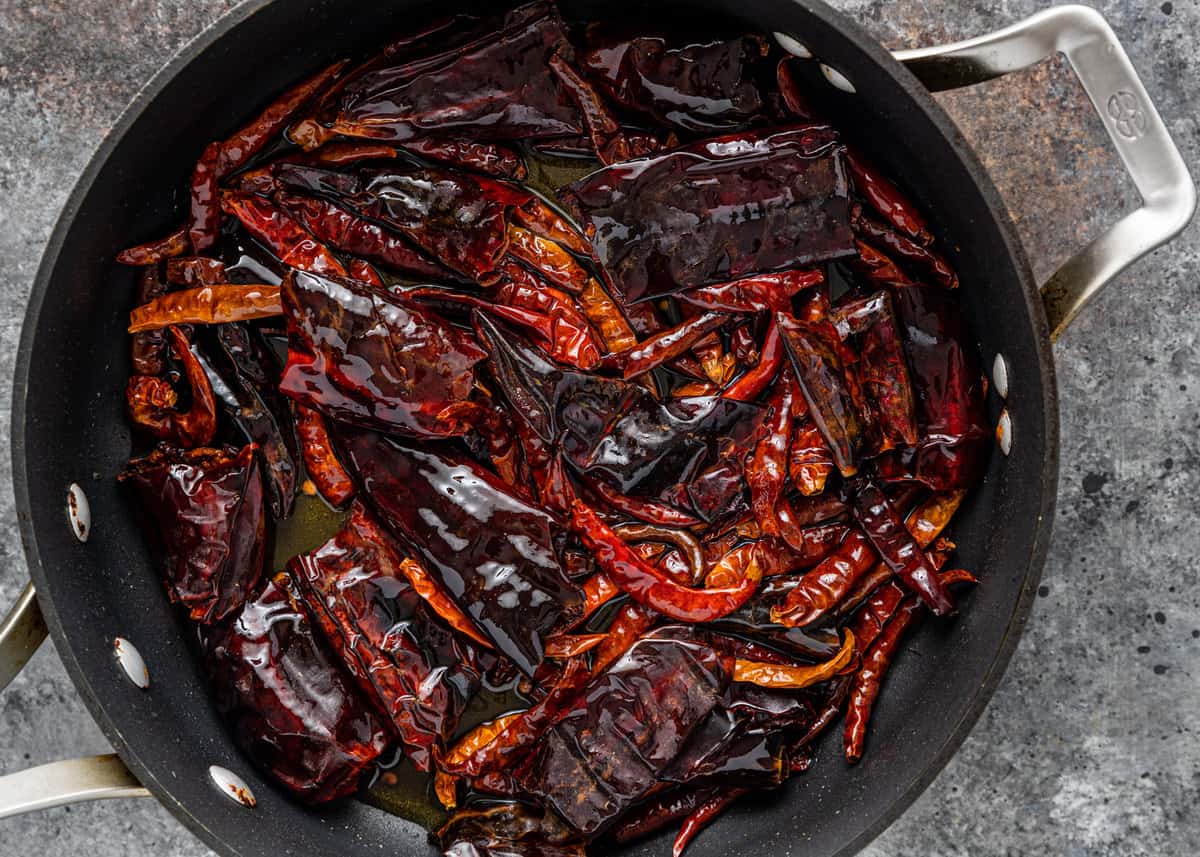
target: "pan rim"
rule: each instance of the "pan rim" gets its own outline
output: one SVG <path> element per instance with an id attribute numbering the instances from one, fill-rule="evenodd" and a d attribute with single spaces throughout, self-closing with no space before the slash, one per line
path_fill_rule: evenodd
<path id="1" fill-rule="evenodd" d="M 833 857 L 851 857 L 899 818 L 937 777 L 964 742 L 992 698 L 1028 621 L 1051 541 L 1058 487 L 1059 459 L 1059 414 L 1058 391 L 1048 322 L 1026 253 L 1004 202 L 985 168 L 951 119 L 917 78 L 856 22 L 819 0 L 789 0 L 826 24 L 845 32 L 869 58 L 890 74 L 945 138 L 976 184 L 1019 276 L 1021 290 L 1034 330 L 1039 375 L 1044 393 L 1044 452 L 1038 518 L 1019 594 L 999 644 L 979 683 L 971 690 L 971 702 L 961 718 L 947 731 L 936 752 L 892 802 Z M 16 356 L 11 416 L 13 485 L 18 522 L 27 565 L 36 588 L 42 592 L 39 602 L 59 656 L 94 721 L 135 776 L 176 819 L 216 852 L 238 856 L 239 848 L 206 825 L 156 777 L 100 701 L 73 650 L 46 584 L 51 576 L 43 564 L 31 513 L 26 428 L 26 399 L 29 389 L 32 354 L 45 297 L 77 214 L 99 175 L 137 120 L 171 82 L 195 60 L 234 29 L 280 0 L 250 0 L 228 11 L 182 46 L 140 89 L 118 117 L 78 178 L 47 240 L 30 293 Z"/>

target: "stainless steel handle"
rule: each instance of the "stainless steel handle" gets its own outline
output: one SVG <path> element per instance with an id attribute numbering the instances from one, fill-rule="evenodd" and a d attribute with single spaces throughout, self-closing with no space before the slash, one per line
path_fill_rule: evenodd
<path id="1" fill-rule="evenodd" d="M 1031 66 L 1058 52 L 1064 53 L 1098 113 L 1143 201 L 1142 207 L 1123 217 L 1058 269 L 1041 289 L 1054 339 L 1093 295 L 1130 265 L 1178 234 L 1190 221 L 1197 205 L 1196 187 L 1184 161 L 1112 28 L 1098 11 L 1085 6 L 1069 5 L 1050 9 L 989 35 L 947 45 L 899 51 L 894 54 L 933 92 L 977 84 Z"/>
<path id="2" fill-rule="evenodd" d="M 107 798 L 150 796 L 115 754 L 55 762 L 0 777 L 0 818 L 65 804 Z M 0 624 L 0 690 L 4 689 L 20 671 L 45 639 L 48 632 L 31 583 L 25 588 L 14 607 Z"/>

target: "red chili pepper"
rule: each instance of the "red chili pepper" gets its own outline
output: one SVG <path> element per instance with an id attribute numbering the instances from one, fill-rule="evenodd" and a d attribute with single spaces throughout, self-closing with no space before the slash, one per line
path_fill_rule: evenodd
<path id="1" fill-rule="evenodd" d="M 639 376 L 664 363 L 681 356 L 699 340 L 726 322 L 730 316 L 723 313 L 707 312 L 671 329 L 657 333 L 633 348 L 617 356 L 616 362 L 626 380 Z"/>
<path id="2" fill-rule="evenodd" d="M 861 240 L 856 240 L 857 256 L 850 261 L 852 265 L 859 274 L 875 286 L 889 288 L 907 288 L 915 286 L 915 282 L 897 266 L 893 260 L 877 249 Z"/>
<path id="3" fill-rule="evenodd" d="M 265 284 L 243 285 L 224 284 L 166 293 L 131 311 L 128 332 L 133 333 L 164 328 L 176 324 L 219 324 L 281 315 L 283 311 L 280 287 Z"/>
<path id="4" fill-rule="evenodd" d="M 372 265 L 364 260 L 357 258 L 349 259 L 347 264 L 348 274 L 350 278 L 368 284 L 378 286 L 383 286 L 383 281 Z"/>
<path id="5" fill-rule="evenodd" d="M 164 354 L 166 346 L 166 332 L 162 330 L 151 330 L 133 334 L 131 338 L 131 361 L 135 375 L 154 376 L 161 375 L 165 368 Z M 139 305 L 147 303 L 162 295 L 166 290 L 166 284 L 159 279 L 158 270 L 159 265 L 147 265 L 141 272 L 136 298 Z"/>
<path id="6" fill-rule="evenodd" d="M 673 844 L 672 857 L 680 857 L 693 839 L 706 827 L 738 799 L 750 790 L 743 788 L 732 788 L 710 798 L 699 806 L 684 822 Z"/>
<path id="7" fill-rule="evenodd" d="M 220 284 L 228 282 L 224 263 L 218 260 L 202 256 L 193 256 L 168 259 L 166 264 L 165 277 L 167 283 L 191 287 Z M 157 294 L 140 298 L 139 303 L 144 303 Z"/>
<path id="8" fill-rule="evenodd" d="M 324 199 L 280 191 L 274 196 L 280 207 L 311 233 L 318 240 L 343 252 L 375 262 L 404 275 L 434 279 L 438 281 L 457 280 L 458 276 L 426 257 L 400 236 Z"/>
<path id="9" fill-rule="evenodd" d="M 693 305 L 707 309 L 731 312 L 760 312 L 791 311 L 791 298 L 802 290 L 825 283 L 824 271 L 816 269 L 794 270 L 756 275 L 725 283 L 707 286 L 681 292 L 676 295 L 679 299 Z"/>
<path id="10" fill-rule="evenodd" d="M 771 383 L 778 373 L 784 357 L 784 347 L 777 322 L 772 315 L 766 332 L 757 365 L 745 373 L 721 394 L 724 398 L 749 402 L 756 400 Z"/>
<path id="11" fill-rule="evenodd" d="M 221 144 L 213 141 L 205 150 L 195 166 L 190 185 L 190 217 L 188 235 L 193 250 L 198 253 L 208 249 L 215 243 L 220 226 L 221 212 L 218 182 L 218 163 L 221 153 Z"/>
<path id="12" fill-rule="evenodd" d="M 852 507 L 860 525 L 883 560 L 910 590 L 916 593 L 935 615 L 942 616 L 954 612 L 954 601 L 929 563 L 923 550 L 881 489 L 872 482 L 857 490 Z"/>
<path id="13" fill-rule="evenodd" d="M 474 141 L 465 139 L 438 139 L 426 137 L 400 143 L 400 147 L 430 160 L 477 171 L 492 176 L 519 181 L 528 177 L 525 162 L 515 150 L 495 143 Z"/>
<path id="14" fill-rule="evenodd" d="M 625 844 L 644 837 L 670 823 L 685 818 L 720 791 L 717 787 L 685 791 L 671 790 L 661 795 L 653 797 L 631 809 L 629 813 L 621 817 L 612 829 L 611 834 L 616 842 Z"/>
<path id="15" fill-rule="evenodd" d="M 814 742 L 839 715 L 848 696 L 853 679 L 852 675 L 842 675 L 831 681 L 833 688 L 824 707 L 806 731 L 792 746 L 796 748 L 804 747 Z"/>
<path id="16" fill-rule="evenodd" d="M 678 509 L 672 505 L 651 499 L 630 497 L 611 487 L 600 479 L 585 476 L 581 477 L 584 484 L 614 509 L 642 521 L 666 527 L 690 527 L 701 523 L 699 519 Z"/>
<path id="17" fill-rule="evenodd" d="M 788 462 L 789 476 L 799 492 L 805 496 L 816 496 L 824 491 L 828 477 L 834 470 L 831 454 L 825 441 L 813 420 L 807 417 L 796 421 L 794 433 L 789 447 Z"/>
<path id="18" fill-rule="evenodd" d="M 589 278 L 583 289 L 577 297 L 581 310 L 597 333 L 608 352 L 615 354 L 626 351 L 636 346 L 638 342 L 637 336 L 619 306 L 596 278 Z"/>
<path id="19" fill-rule="evenodd" d="M 595 612 L 599 607 L 615 598 L 621 591 L 604 572 L 597 572 L 585 580 L 581 586 L 584 596 L 584 606 L 582 614 L 583 619 Z"/>
<path id="20" fill-rule="evenodd" d="M 400 564 L 398 569 L 420 597 L 428 604 L 430 608 L 452 628 L 488 649 L 494 648 L 493 644 L 478 628 L 472 619 L 466 614 L 420 562 L 411 558 L 405 558 Z"/>
<path id="21" fill-rule="evenodd" d="M 578 635 L 560 634 L 547 639 L 544 649 L 544 657 L 548 659 L 562 660 L 580 655 L 593 650 L 607 638 L 607 634 L 603 633 Z"/>
<path id="22" fill-rule="evenodd" d="M 618 524 L 612 530 L 626 542 L 634 544 L 653 542 L 677 548 L 683 566 L 681 575 L 671 575 L 676 582 L 698 584 L 704 579 L 706 570 L 705 552 L 700 542 L 692 533 L 684 529 L 642 523 Z"/>
<path id="23" fill-rule="evenodd" d="M 182 256 L 190 252 L 192 248 L 189 236 L 189 228 L 185 225 L 163 238 L 125 249 L 117 255 L 116 260 L 120 264 L 132 266 L 144 266 L 158 263 L 172 257 Z"/>
<path id="24" fill-rule="evenodd" d="M 183 364 L 185 375 L 191 388 L 192 405 L 188 412 L 173 410 L 178 397 L 166 380 L 157 377 L 135 376 L 130 379 L 127 389 L 127 401 L 131 421 L 137 426 L 158 439 L 168 441 L 188 449 L 207 446 L 215 435 L 217 427 L 216 402 L 207 374 L 191 349 L 186 337 L 177 326 L 169 326 L 168 333 L 172 350 L 179 361 Z"/>
<path id="25" fill-rule="evenodd" d="M 929 245 L 933 239 L 924 218 L 916 207 L 906 199 L 894 183 L 885 177 L 853 147 L 847 147 L 845 160 L 856 189 L 879 214 L 896 228 L 922 245 Z"/>
<path id="26" fill-rule="evenodd" d="M 314 483 L 321 496 L 333 507 L 342 507 L 355 496 L 356 489 L 352 479 L 337 458 L 322 415 L 317 411 L 295 402 L 296 428 L 300 439 L 305 467 L 308 476 Z"/>
<path id="27" fill-rule="evenodd" d="M 948 289 L 956 289 L 959 284 L 958 276 L 945 258 L 935 251 L 912 240 L 866 214 L 860 205 L 855 205 L 852 210 L 851 225 L 855 232 L 864 239 L 919 267 L 937 283 Z"/>
<path id="28" fill-rule="evenodd" d="M 229 137 L 221 146 L 218 176 L 223 177 L 245 165 L 253 156 L 280 133 L 311 100 L 322 92 L 339 77 L 349 64 L 349 60 L 342 60 L 332 64 L 316 74 L 289 89 L 273 101 L 260 115 Z"/>
<path id="29" fill-rule="evenodd" d="M 808 100 L 797 77 L 793 67 L 797 60 L 791 57 L 784 57 L 778 63 L 776 73 L 776 79 L 777 87 L 783 99 L 785 108 L 794 116 L 807 122 L 813 122 L 822 121 L 821 116 Z"/>
<path id="30" fill-rule="evenodd" d="M 835 606 L 852 585 L 876 563 L 877 556 L 866 535 L 855 528 L 846 537 L 837 550 L 804 576 L 798 586 L 789 592 L 783 604 L 771 609 L 771 621 L 793 627 L 803 627 L 814 622 Z"/>
<path id="31" fill-rule="evenodd" d="M 345 268 L 328 249 L 281 209 L 262 197 L 228 191 L 221 195 L 222 210 L 236 217 L 249 232 L 272 251 L 285 265 L 315 274 L 346 276 Z"/>
<path id="32" fill-rule="evenodd" d="M 673 619 L 691 623 L 713 621 L 739 608 L 756 590 L 762 575 L 756 545 L 743 546 L 749 550 L 736 549 L 729 555 L 730 575 L 734 580 L 712 588 L 698 589 L 678 584 L 666 577 L 660 570 L 641 561 L 597 514 L 580 501 L 575 501 L 571 508 L 573 527 L 594 555 L 600 568 L 624 591 L 643 604 Z"/>
<path id="33" fill-rule="evenodd" d="M 844 749 L 847 762 L 853 764 L 861 759 L 865 741 L 866 727 L 883 679 L 897 651 L 900 641 L 905 633 L 926 610 L 918 599 L 911 597 L 904 601 L 878 637 L 864 653 L 862 667 L 854 678 L 845 720 Z"/>
<path id="34" fill-rule="evenodd" d="M 731 351 L 741 366 L 752 367 L 760 361 L 760 354 L 758 344 L 754 334 L 754 326 L 752 322 L 748 321 L 735 326 L 730 334 Z"/>
<path id="35" fill-rule="evenodd" d="M 521 226 L 510 224 L 506 230 L 508 241 L 507 255 L 523 261 L 549 281 L 573 293 L 581 293 L 591 276 L 569 252 L 558 243 Z"/>
<path id="36" fill-rule="evenodd" d="M 790 437 L 793 405 L 793 386 L 790 372 L 785 368 L 776 381 L 775 389 L 768 403 L 767 414 L 759 430 L 759 439 L 745 468 L 745 479 L 750 489 L 752 510 L 763 535 L 780 536 L 781 530 L 775 509 L 780 500 L 787 477 L 787 456 Z"/>

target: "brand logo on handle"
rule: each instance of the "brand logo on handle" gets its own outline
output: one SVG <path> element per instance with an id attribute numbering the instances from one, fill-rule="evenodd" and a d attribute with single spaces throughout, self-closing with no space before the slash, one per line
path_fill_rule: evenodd
<path id="1" fill-rule="evenodd" d="M 1119 90 L 1108 99 L 1106 109 L 1118 133 L 1128 139 L 1137 139 L 1145 133 L 1147 126 L 1147 120 L 1146 115 L 1137 96 L 1127 90 Z"/>

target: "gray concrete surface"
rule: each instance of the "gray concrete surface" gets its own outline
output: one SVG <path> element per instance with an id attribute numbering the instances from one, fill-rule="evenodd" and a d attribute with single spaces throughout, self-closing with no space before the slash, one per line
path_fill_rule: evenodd
<path id="1" fill-rule="evenodd" d="M 1200 854 L 1200 583 L 1196 556 L 1200 551 L 1200 344 L 1194 308 L 1200 269 L 1200 227 L 1192 226 L 1178 242 L 1119 278 L 1077 321 L 1056 347 L 1062 391 L 1063 466 L 1056 534 L 1033 619 L 1000 690 L 962 751 L 913 808 L 865 852 L 870 857 L 1041 857 L 1156 857 Z M 44 241 L 77 174 L 134 91 L 178 48 L 235 3 L 219 0 L 0 0 L 0 448 L 7 449 L 9 380 L 26 298 Z M 993 170 L 1042 277 L 1127 206 L 1137 203 L 1079 88 L 1059 63 L 943 100 Z M 61 809 L 0 823 L 0 855 L 55 857 L 197 857 L 208 852 L 154 803 L 129 801 Z M 1099 4 L 1117 29 L 1191 165 L 1199 163 L 1200 7 L 1194 0 L 1148 3 L 1116 0 Z M 51 647 L 46 646 L 0 700 L 0 774 L 56 758 L 105 751 L 104 741 L 79 702 Z M 973 36 L 1043 8 L 1041 0 L 834 0 L 893 47 Z M 0 603 L 11 601 L 26 578 L 15 522 L 8 455 L 0 454 Z"/>

